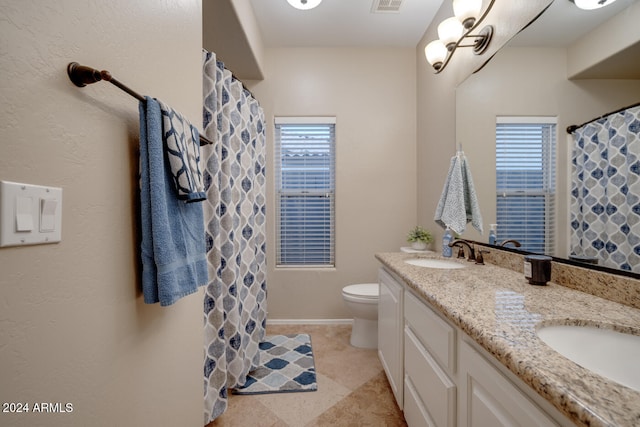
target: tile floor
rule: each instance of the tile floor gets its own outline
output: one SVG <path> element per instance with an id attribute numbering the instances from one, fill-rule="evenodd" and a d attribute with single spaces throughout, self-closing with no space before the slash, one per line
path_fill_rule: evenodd
<path id="1" fill-rule="evenodd" d="M 349 345 L 351 325 L 269 325 L 267 329 L 267 335 L 302 333 L 310 333 L 319 390 L 313 392 L 251 395 L 230 395 L 228 409 L 224 414 L 206 427 L 229 426 L 257 427 L 340 426 L 382 426 L 387 427 L 406 426 L 403 416 L 396 403 L 377 355 L 377 350 L 358 349 Z"/>

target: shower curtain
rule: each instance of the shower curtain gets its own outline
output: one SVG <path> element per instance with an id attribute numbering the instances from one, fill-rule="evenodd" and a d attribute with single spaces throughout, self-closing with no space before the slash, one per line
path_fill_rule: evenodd
<path id="1" fill-rule="evenodd" d="M 266 316 L 265 193 L 265 134 L 263 110 L 255 99 L 212 53 L 203 50 L 204 135 L 215 143 L 202 148 L 207 199 L 204 203 L 204 211 L 209 277 L 205 292 L 204 307 L 205 362 L 204 367 L 205 425 L 225 411 L 227 404 L 227 388 L 244 385 L 247 373 L 259 363 L 258 345 L 264 337 Z"/>
<path id="2" fill-rule="evenodd" d="M 600 265 L 636 272 L 640 272 L 640 106 L 635 106 L 620 112 L 614 113 L 584 125 L 574 132 L 574 146 L 572 160 L 572 184 L 570 212 L 571 216 L 571 253 L 578 256 L 597 257 Z"/>

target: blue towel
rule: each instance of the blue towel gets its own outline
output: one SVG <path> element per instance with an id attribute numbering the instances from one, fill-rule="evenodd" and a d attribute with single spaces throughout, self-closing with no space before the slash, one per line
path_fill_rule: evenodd
<path id="1" fill-rule="evenodd" d="M 171 305 L 179 299 L 196 291 L 198 287 L 206 284 L 208 280 L 202 203 L 185 203 L 178 199 L 163 147 L 162 128 L 162 117 L 159 105 L 154 99 L 146 96 L 146 103 L 140 103 L 140 186 L 142 239 L 141 244 L 142 272 L 142 285 L 145 304 L 159 303 L 163 306 Z"/>
<path id="2" fill-rule="evenodd" d="M 469 221 L 481 234 L 483 231 L 482 218 L 469 166 L 466 158 L 461 151 L 456 156 L 452 157 L 449 171 L 444 186 L 443 191 L 436 210 L 434 220 L 444 228 L 449 228 L 458 234 L 462 234 L 466 230 L 466 225 Z"/>
<path id="3" fill-rule="evenodd" d="M 179 199 L 191 202 L 206 200 L 206 196 L 200 164 L 200 153 L 199 132 L 191 123 L 178 112 L 158 100 L 163 118 L 163 138 L 172 175 Z"/>

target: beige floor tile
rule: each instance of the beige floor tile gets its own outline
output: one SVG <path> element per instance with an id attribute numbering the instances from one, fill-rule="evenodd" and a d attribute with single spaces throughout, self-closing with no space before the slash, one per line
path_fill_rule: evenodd
<path id="1" fill-rule="evenodd" d="M 259 402 L 256 395 L 245 395 L 241 396 L 235 395 L 230 395 L 226 412 L 205 427 L 245 427 L 249 426 L 262 427 L 284 427 L 287 425 L 275 415 L 270 409 Z"/>
<path id="2" fill-rule="evenodd" d="M 267 335 L 280 334 L 305 333 L 310 334 L 313 349 L 316 371 L 325 375 L 346 387 L 350 390 L 354 390 L 381 372 L 382 368 L 376 349 L 363 349 L 350 346 L 351 325 L 274 325 L 267 328 Z"/>
<path id="3" fill-rule="evenodd" d="M 377 351 L 361 349 L 350 346 L 349 341 L 351 330 L 351 325 L 268 325 L 266 335 L 302 333 L 310 333 L 314 355 L 319 391 L 311 392 L 270 394 L 242 396 L 230 395 L 228 411 L 207 427 L 221 426 L 226 427 L 244 426 L 287 427 L 312 426 L 383 426 L 387 427 L 406 426 L 401 412 L 398 408 L 377 356 Z"/>
<path id="4" fill-rule="evenodd" d="M 348 389 L 327 377 L 317 372 L 318 390 L 313 392 L 288 393 L 265 394 L 256 396 L 260 402 L 279 418 L 285 422 L 288 426 L 294 427 L 303 426 L 311 419 L 315 418 L 334 405 L 350 393 Z"/>
<path id="5" fill-rule="evenodd" d="M 309 423 L 306 427 L 339 426 L 383 426 L 387 427 L 398 426 L 406 426 L 402 413 L 396 404 L 384 373 L 380 373 L 357 389 L 328 410 Z"/>

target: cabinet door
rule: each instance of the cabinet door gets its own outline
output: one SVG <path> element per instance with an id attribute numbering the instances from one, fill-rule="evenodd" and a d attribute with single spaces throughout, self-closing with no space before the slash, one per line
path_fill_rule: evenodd
<path id="1" fill-rule="evenodd" d="M 403 325 L 403 296 L 403 287 L 389 274 L 381 268 L 379 274 L 379 281 L 380 287 L 378 309 L 378 353 L 398 405 L 402 410 L 403 406 L 403 337 L 402 331 Z"/>
<path id="2" fill-rule="evenodd" d="M 461 426 L 471 427 L 528 426 L 558 426 L 547 414 L 519 390 L 480 354 L 467 343 L 463 341 L 460 347 L 460 368 L 465 380 L 461 405 L 464 405 Z"/>

